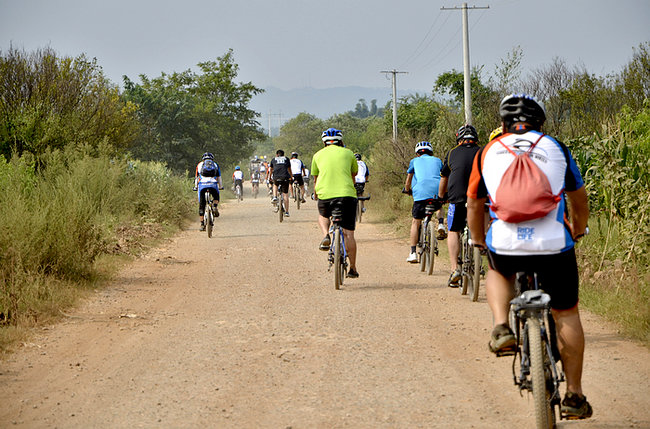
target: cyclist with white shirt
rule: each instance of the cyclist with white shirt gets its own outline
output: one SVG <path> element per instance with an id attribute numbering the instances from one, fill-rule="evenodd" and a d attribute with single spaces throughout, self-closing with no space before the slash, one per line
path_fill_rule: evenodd
<path id="1" fill-rule="evenodd" d="M 358 168 L 358 172 L 355 178 L 355 186 L 357 197 L 363 196 L 364 191 L 366 183 L 368 183 L 369 179 L 369 170 L 365 162 L 360 159 L 362 159 L 362 155 L 358 153 L 355 153 L 355 157 L 357 160 Z M 362 208 L 362 212 L 365 212 L 366 210 L 364 206 L 364 200 L 359 200 L 359 204 L 360 204 Z"/>
<path id="2" fill-rule="evenodd" d="M 304 198 L 305 192 L 304 182 L 303 178 L 305 171 L 305 167 L 302 161 L 298 157 L 298 152 L 292 152 L 290 161 L 291 171 L 293 178 L 294 182 L 298 183 L 300 190 L 301 195 L 299 197 L 302 203 L 307 202 Z"/>

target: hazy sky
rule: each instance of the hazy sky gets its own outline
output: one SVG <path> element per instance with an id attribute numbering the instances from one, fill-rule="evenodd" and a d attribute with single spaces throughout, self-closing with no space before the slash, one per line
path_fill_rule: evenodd
<path id="1" fill-rule="evenodd" d="M 108 77 L 117 84 L 125 74 L 135 81 L 140 73 L 153 78 L 163 72 L 184 71 L 202 61 L 213 60 L 231 48 L 240 67 L 239 81 L 251 81 L 259 87 L 275 86 L 284 89 L 308 87 L 323 88 L 355 85 L 369 87 L 391 86 L 381 70 L 398 69 L 409 73 L 398 77 L 399 87 L 428 91 L 439 74 L 452 69 L 462 70 L 461 11 L 441 11 L 441 7 L 461 6 L 461 1 L 407 0 L 90 0 L 0 0 L 0 49 L 7 50 L 10 45 L 28 50 L 49 46 L 62 55 L 76 56 L 83 53 L 96 58 Z M 571 64 L 584 64 L 591 73 L 602 75 L 618 71 L 628 62 L 639 43 L 650 40 L 650 0 L 492 0 L 468 4 L 491 8 L 469 12 L 471 65 L 485 65 L 487 73 L 518 44 L 524 51 L 524 71 L 549 63 L 557 55 Z"/>

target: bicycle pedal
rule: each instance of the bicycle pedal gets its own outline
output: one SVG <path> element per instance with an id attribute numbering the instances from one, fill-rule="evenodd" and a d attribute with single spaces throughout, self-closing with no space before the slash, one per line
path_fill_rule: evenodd
<path id="1" fill-rule="evenodd" d="M 495 354 L 498 357 L 513 356 L 516 354 L 517 350 L 514 346 L 513 348 L 510 348 L 497 351 Z"/>

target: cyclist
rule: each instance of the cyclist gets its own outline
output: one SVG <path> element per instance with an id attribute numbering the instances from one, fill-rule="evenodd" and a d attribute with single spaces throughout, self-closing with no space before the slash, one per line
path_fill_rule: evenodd
<path id="1" fill-rule="evenodd" d="M 303 176 L 305 172 L 305 168 L 303 163 L 298 157 L 298 152 L 292 152 L 290 162 L 291 170 L 294 182 L 297 182 L 300 188 L 300 195 L 295 198 L 300 198 L 302 203 L 306 202 L 304 198 L 305 190 Z"/>
<path id="2" fill-rule="evenodd" d="M 358 167 L 358 172 L 355 178 L 355 186 L 357 197 L 363 196 L 364 191 L 366 183 L 368 183 L 369 179 L 369 170 L 366 164 L 362 159 L 362 155 L 359 153 L 355 153 L 354 155 L 357 161 Z M 366 212 L 363 199 L 357 203 L 361 204 L 362 212 Z"/>
<path id="3" fill-rule="evenodd" d="M 232 176 L 233 182 L 233 188 L 234 190 L 238 184 L 240 187 L 240 192 L 242 192 L 241 200 L 242 199 L 243 201 L 243 187 L 244 175 L 242 171 L 241 170 L 240 166 L 236 166 Z"/>
<path id="4" fill-rule="evenodd" d="M 276 150 L 276 157 L 271 162 L 268 171 L 268 176 L 273 182 L 273 202 L 274 204 L 278 203 L 278 191 L 280 192 L 284 202 L 285 211 L 284 216 L 289 217 L 288 206 L 289 208 L 289 199 L 288 195 L 290 182 L 292 178 L 290 167 L 290 160 L 284 155 L 284 150 Z"/>
<path id="5" fill-rule="evenodd" d="M 438 199 L 439 186 L 441 179 L 440 174 L 443 164 L 441 160 L 433 155 L 433 150 L 430 142 L 426 141 L 421 141 L 416 144 L 415 149 L 416 157 L 411 160 L 408 167 L 404 190 L 413 196 L 412 217 L 412 222 L 410 232 L 410 252 L 406 261 L 410 263 L 418 263 L 418 257 L 416 247 L 418 242 L 420 227 L 425 216 L 425 209 L 428 202 L 432 199 Z M 444 229 L 442 214 L 440 210 L 437 212 L 439 225 L 438 228 Z"/>
<path id="6" fill-rule="evenodd" d="M 588 201 L 583 180 L 567 147 L 552 137 L 542 134 L 541 129 L 546 117 L 543 106 L 532 97 L 525 94 L 512 94 L 504 98 L 499 108 L 504 135 L 486 145 L 475 158 L 468 191 L 468 213 L 472 237 L 476 244 L 487 249 L 490 268 L 487 276 L 486 291 L 494 322 L 489 347 L 495 353 L 515 346 L 516 339 L 508 325 L 509 302 L 513 295 L 514 278 L 517 271 L 535 271 L 544 290 L 551 296 L 552 315 L 556 323 L 558 346 L 567 382 L 567 392 L 561 404 L 562 413 L 572 419 L 589 418 L 593 411 L 582 392 L 581 380 L 584 349 L 584 335 L 578 308 L 578 296 L 579 278 L 574 246 L 577 239 L 584 235 L 589 214 Z M 546 178 L 548 187 L 554 198 L 548 214 L 539 213 L 531 220 L 506 222 L 499 217 L 506 217 L 497 205 L 505 189 L 501 179 L 515 158 L 511 152 L 530 150 L 533 155 L 528 158 L 538 167 L 537 171 Z M 483 222 L 483 204 L 490 198 L 492 222 L 486 235 Z M 519 190 L 512 188 L 509 193 L 519 197 Z M 520 185 L 525 176 L 515 183 Z M 566 213 L 567 199 L 570 210 Z M 526 210 L 530 210 L 530 205 L 525 203 Z"/>
<path id="7" fill-rule="evenodd" d="M 223 189 L 221 175 L 219 166 L 214 160 L 213 154 L 207 152 L 203 154 L 202 159 L 197 165 L 195 172 L 194 190 L 198 191 L 200 224 L 201 224 L 200 230 L 205 231 L 204 215 L 206 202 L 204 192 L 207 189 L 214 198 L 214 216 L 219 217 L 218 205 L 219 199 L 219 189 Z"/>
<path id="8" fill-rule="evenodd" d="M 489 141 L 491 141 L 503 135 L 503 127 L 501 126 L 499 126 L 492 131 L 489 137 Z"/>
<path id="9" fill-rule="evenodd" d="M 251 183 L 253 194 L 256 190 L 259 191 L 259 186 L 261 174 L 259 169 L 253 169 L 251 173 Z"/>
<path id="10" fill-rule="evenodd" d="M 304 170 L 303 179 L 305 186 L 305 194 L 307 194 L 308 193 L 310 177 L 310 172 L 308 168 L 305 168 Z"/>
<path id="11" fill-rule="evenodd" d="M 318 203 L 319 215 L 318 222 L 324 237 L 319 246 L 321 250 L 328 251 L 332 240 L 329 235 L 330 217 L 334 205 L 339 205 L 343 211 L 341 224 L 345 240 L 346 250 L 349 257 L 350 267 L 346 277 L 357 279 L 359 275 L 356 266 L 356 242 L 354 236 L 357 204 L 356 191 L 354 187 L 354 178 L 358 171 L 358 165 L 352 151 L 344 147 L 342 133 L 339 129 L 329 128 L 322 133 L 321 138 L 325 146 L 312 157 L 311 172 L 314 182 L 314 193 Z"/>
<path id="12" fill-rule="evenodd" d="M 478 135 L 476 129 L 472 126 L 467 124 L 460 127 L 456 134 L 457 145 L 446 153 L 440 179 L 439 195 L 446 195 L 449 202 L 447 221 L 449 233 L 447 244 L 452 272 L 448 282 L 448 287 L 458 287 L 461 277 L 461 273 L 458 264 L 461 242 L 460 237 L 466 225 L 466 193 L 474 157 L 480 148 L 478 144 Z"/>

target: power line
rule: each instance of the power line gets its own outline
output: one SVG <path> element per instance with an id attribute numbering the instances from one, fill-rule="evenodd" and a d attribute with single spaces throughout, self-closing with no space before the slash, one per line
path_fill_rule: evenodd
<path id="1" fill-rule="evenodd" d="M 415 49 L 407 59 L 403 62 L 402 67 L 410 62 L 412 58 L 417 59 L 422 53 L 430 44 L 435 38 L 440 31 L 440 29 L 446 22 L 449 18 L 448 14 L 445 21 L 439 29 L 429 42 L 420 53 L 418 53 L 419 49 L 424 43 L 433 29 L 436 23 L 442 14 L 439 11 L 439 13 L 434 20 L 424 37 Z"/>
<path id="2" fill-rule="evenodd" d="M 489 9 L 489 6 L 485 7 L 480 7 L 472 6 L 471 8 L 467 6 L 467 3 L 463 3 L 461 7 L 448 8 L 442 7 L 441 10 L 462 10 L 463 37 L 464 69 L 464 96 L 465 120 L 467 124 L 472 124 L 471 99 L 470 61 L 469 52 L 469 34 L 467 12 L 470 9 Z"/>

